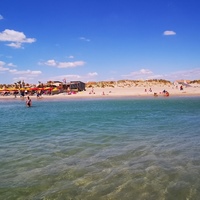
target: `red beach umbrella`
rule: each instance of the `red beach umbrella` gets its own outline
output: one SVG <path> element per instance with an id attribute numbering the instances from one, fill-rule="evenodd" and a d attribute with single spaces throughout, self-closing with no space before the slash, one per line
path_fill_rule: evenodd
<path id="1" fill-rule="evenodd" d="M 30 90 L 42 90 L 40 88 L 34 87 L 35 88 L 30 88 Z"/>

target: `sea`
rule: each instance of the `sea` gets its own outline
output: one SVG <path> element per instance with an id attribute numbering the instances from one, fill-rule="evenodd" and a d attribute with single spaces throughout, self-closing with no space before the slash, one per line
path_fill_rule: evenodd
<path id="1" fill-rule="evenodd" d="M 28 108 L 23 100 L 0 100 L 0 199 L 5 200 L 132 200 L 200 200 L 200 97 L 180 97 L 120 98 L 114 99 L 110 98 L 78 99 L 45 100 L 45 96 L 42 100 L 32 99 L 32 107 Z"/>

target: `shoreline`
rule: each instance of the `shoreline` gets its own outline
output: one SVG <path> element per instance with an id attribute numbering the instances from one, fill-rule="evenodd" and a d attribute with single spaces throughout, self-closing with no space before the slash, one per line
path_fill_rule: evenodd
<path id="1" fill-rule="evenodd" d="M 65 93 L 56 94 L 52 95 L 42 95 L 42 97 L 38 99 L 36 95 L 32 96 L 29 97 L 35 101 L 36 100 L 63 100 L 84 99 L 112 99 L 133 98 L 160 98 L 181 97 L 196 97 L 200 96 L 200 87 L 192 87 L 184 88 L 182 91 L 173 87 L 171 88 L 172 87 L 165 88 L 156 86 L 151 88 L 141 87 L 129 87 L 121 88 L 123 87 L 112 88 L 108 87 L 104 88 L 87 88 L 86 91 L 79 92 L 75 94 L 68 95 L 65 91 Z M 19 100 L 23 101 L 26 97 L 26 95 L 23 100 L 19 95 L 15 98 L 12 94 L 8 96 L 0 96 L 0 101 L 5 100 Z M 169 92 L 169 96 L 168 97 L 164 96 L 162 92 L 164 90 L 165 90 Z M 156 96 L 154 96 L 154 93 L 156 93 Z"/>

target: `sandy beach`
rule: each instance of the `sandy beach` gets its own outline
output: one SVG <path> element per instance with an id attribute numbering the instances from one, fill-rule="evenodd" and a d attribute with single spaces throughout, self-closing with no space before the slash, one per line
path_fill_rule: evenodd
<path id="1" fill-rule="evenodd" d="M 173 96 L 200 96 L 200 85 L 196 84 L 189 87 L 183 87 L 183 91 L 179 89 L 181 88 L 170 85 L 164 86 L 154 85 L 150 87 L 142 86 L 135 86 L 123 87 L 125 86 L 117 87 L 106 87 L 102 88 L 100 87 L 96 87 L 86 88 L 86 91 L 78 92 L 79 93 L 69 95 L 65 92 L 59 94 L 51 95 L 42 95 L 41 99 L 64 99 L 85 98 L 113 98 L 134 97 L 154 97 L 155 92 L 157 98 L 162 97 L 164 97 L 163 91 L 165 90 L 165 91 L 169 92 L 169 98 Z M 1 94 L 0 99 L 3 100 L 10 99 L 20 99 L 20 95 L 15 98 L 13 95 L 6 96 L 2 96 Z M 33 99 L 37 99 L 36 95 L 34 95 L 30 97 Z"/>

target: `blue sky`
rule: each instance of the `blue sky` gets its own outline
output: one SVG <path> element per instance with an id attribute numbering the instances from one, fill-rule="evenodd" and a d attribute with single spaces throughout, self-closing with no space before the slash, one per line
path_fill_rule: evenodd
<path id="1" fill-rule="evenodd" d="M 100 81 L 128 79 L 133 80 L 144 79 L 166 79 L 172 81 L 179 79 L 189 79 L 191 80 L 200 79 L 200 0 L 11 0 L 1 0 L 0 5 L 0 84 L 5 83 L 12 83 L 22 80 L 29 83 L 45 82 L 51 80 L 66 81 L 79 80 L 86 82 L 89 81 Z"/>

